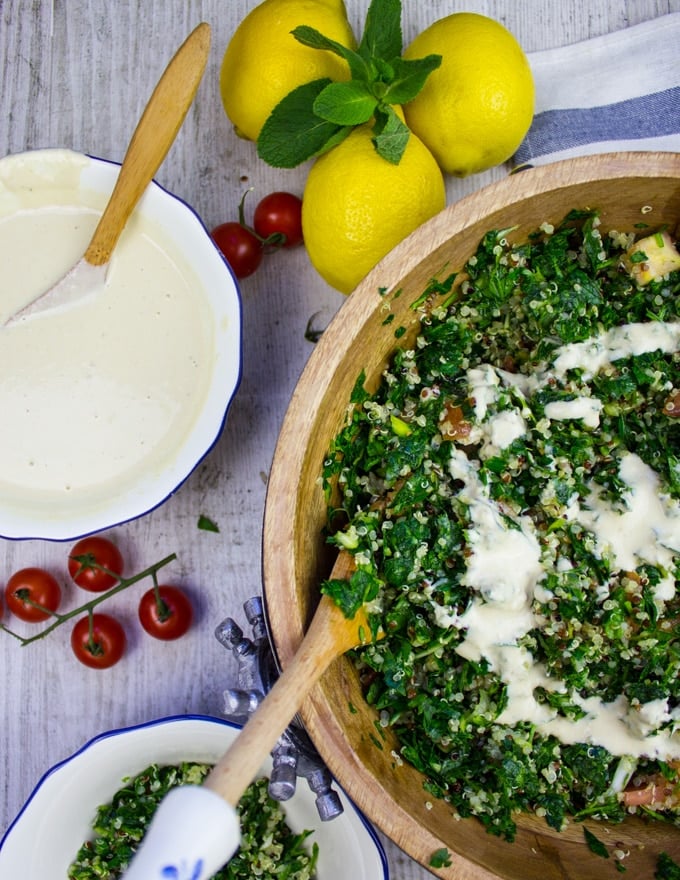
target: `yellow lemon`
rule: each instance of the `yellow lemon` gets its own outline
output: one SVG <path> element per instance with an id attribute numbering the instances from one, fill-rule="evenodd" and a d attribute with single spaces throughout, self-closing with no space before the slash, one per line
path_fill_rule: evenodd
<path id="1" fill-rule="evenodd" d="M 327 283 L 347 295 L 382 257 L 417 227 L 442 209 L 446 201 L 445 187 L 441 170 L 430 152 L 416 136 L 412 134 L 399 164 L 392 164 L 378 154 L 373 146 L 371 126 L 356 127 L 345 140 L 315 161 L 308 174 L 303 197 L 302 220 L 304 241 L 312 264 Z"/>
<path id="2" fill-rule="evenodd" d="M 220 90 L 225 112 L 240 136 L 256 141 L 263 124 L 273 109 L 290 91 L 303 84 L 325 77 L 335 80 L 347 80 L 350 72 L 345 61 L 331 52 L 313 49 L 300 44 L 290 32 L 299 25 L 309 25 L 335 41 L 352 48 L 356 45 L 343 0 L 264 0 L 243 19 L 232 36 L 224 55 L 220 73 Z"/>
<path id="3" fill-rule="evenodd" d="M 528 60 L 517 40 L 504 26 L 492 19 L 476 13 L 456 13 L 437 21 L 417 36 L 404 53 L 404 57 L 412 59 L 436 53 L 442 56 L 442 65 L 430 75 L 416 98 L 404 106 L 406 122 L 431 151 L 444 171 L 452 175 L 463 176 L 488 169 L 509 159 L 516 150 L 530 126 L 534 110 L 534 83 Z"/>

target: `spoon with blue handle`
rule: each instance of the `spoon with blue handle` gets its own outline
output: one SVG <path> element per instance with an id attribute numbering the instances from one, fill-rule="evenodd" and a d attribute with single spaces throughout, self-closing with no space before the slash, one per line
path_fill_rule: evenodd
<path id="1" fill-rule="evenodd" d="M 185 880 L 208 880 L 231 858 L 239 844 L 239 826 L 234 809 L 248 785 L 254 780 L 266 758 L 310 691 L 333 661 L 351 649 L 370 642 L 373 637 L 365 609 L 361 608 L 350 620 L 328 595 L 323 595 L 308 630 L 293 658 L 227 751 L 212 769 L 202 786 L 180 786 L 170 791 L 160 804 L 138 851 L 122 880 L 165 880 L 170 877 Z M 331 579 L 347 579 L 354 568 L 354 558 L 346 552 L 340 552 L 330 575 Z"/>

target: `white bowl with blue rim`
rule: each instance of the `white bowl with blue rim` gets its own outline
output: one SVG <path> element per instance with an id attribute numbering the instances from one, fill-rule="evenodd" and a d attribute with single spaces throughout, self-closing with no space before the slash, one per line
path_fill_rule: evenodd
<path id="1" fill-rule="evenodd" d="M 45 149 L 0 158 L 0 265 L 5 283 L 0 301 L 0 401 L 5 429 L 0 440 L 0 536 L 11 539 L 32 538 L 68 540 L 126 522 L 152 510 L 174 493 L 217 442 L 242 374 L 241 301 L 237 281 L 196 212 L 183 201 L 152 181 L 130 218 L 113 253 L 103 299 L 81 300 L 74 309 L 6 323 L 28 292 L 34 296 L 59 278 L 83 253 L 115 183 L 121 165 L 68 150 Z M 3 363 L 12 344 L 26 361 Z M 112 281 L 124 277 L 129 293 L 123 297 Z M 87 315 L 105 332 L 95 341 Z M 55 248 L 50 229 L 65 237 Z M 136 275 L 126 273 L 133 252 Z M 93 311 L 96 303 L 106 303 L 107 312 Z M 38 240 L 30 246 L 34 229 Z"/>
<path id="2" fill-rule="evenodd" d="M 46 772 L 0 842 L 0 877 L 14 877 L 23 880 L 63 880 L 82 843 L 93 836 L 92 825 L 98 806 L 108 802 L 123 783 L 124 778 L 136 775 L 152 763 L 167 765 L 184 761 L 215 762 L 236 738 L 240 728 L 228 721 L 203 715 L 187 715 L 162 718 L 142 725 L 106 732 L 85 744 L 81 749 Z M 289 825 L 296 832 L 312 830 L 309 840 L 318 844 L 317 880 L 390 880 L 386 857 L 374 830 L 342 792 L 338 791 L 344 810 L 337 818 L 322 823 L 317 811 L 314 794 L 301 779 L 293 798 L 283 803 Z M 268 759 L 261 769 L 264 776 L 270 772 L 272 763 Z"/>

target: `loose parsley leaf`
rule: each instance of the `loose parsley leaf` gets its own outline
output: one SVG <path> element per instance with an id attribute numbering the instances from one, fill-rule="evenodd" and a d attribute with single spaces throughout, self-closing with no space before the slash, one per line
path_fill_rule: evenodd
<path id="1" fill-rule="evenodd" d="M 369 393 L 365 387 L 365 372 L 362 370 L 358 376 L 350 396 L 350 402 L 354 404 L 360 404 L 369 398 Z"/>
<path id="2" fill-rule="evenodd" d="M 202 530 L 219 533 L 219 528 L 217 523 L 205 515 L 201 514 L 198 519 L 197 527 Z"/>
<path id="3" fill-rule="evenodd" d="M 610 855 L 606 847 L 589 829 L 584 826 L 583 830 L 586 843 L 590 851 L 602 858 L 608 859 Z"/>
<path id="4" fill-rule="evenodd" d="M 667 853 L 663 852 L 658 857 L 656 869 L 654 876 L 656 880 L 680 880 L 680 867 Z"/>
<path id="5" fill-rule="evenodd" d="M 445 867 L 449 867 L 452 863 L 449 851 L 445 848 L 441 848 L 433 853 L 430 858 L 429 865 L 436 868 Z"/>
<path id="6" fill-rule="evenodd" d="M 325 581 L 321 586 L 321 592 L 330 596 L 340 608 L 348 619 L 353 619 L 356 614 L 363 604 L 370 601 L 376 597 L 380 586 L 379 581 L 368 572 L 358 570 L 353 573 L 349 581 L 342 579 Z"/>

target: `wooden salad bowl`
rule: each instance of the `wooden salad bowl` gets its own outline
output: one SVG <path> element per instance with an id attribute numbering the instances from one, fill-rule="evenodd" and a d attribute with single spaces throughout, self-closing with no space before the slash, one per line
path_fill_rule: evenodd
<path id="1" fill-rule="evenodd" d="M 369 388 L 376 387 L 393 350 L 416 334 L 417 315 L 410 307 L 432 279 L 462 267 L 488 229 L 514 227 L 513 240 L 520 240 L 545 221 L 557 223 L 573 208 L 600 208 L 603 229 L 633 230 L 638 222 L 677 228 L 680 221 L 680 153 L 609 153 L 571 160 L 520 172 L 452 204 L 413 233 L 382 260 L 347 299 L 317 345 L 292 396 L 276 448 L 268 486 L 263 539 L 263 571 L 268 622 L 275 651 L 283 669 L 291 661 L 319 599 L 319 585 L 334 563 L 331 549 L 325 542 L 326 505 L 319 479 L 330 443 L 345 421 L 351 391 L 362 368 Z M 614 856 L 606 860 L 593 854 L 585 844 L 582 823 L 571 823 L 565 832 L 555 832 L 543 821 L 531 816 L 519 817 L 517 838 L 512 844 L 487 833 L 476 819 L 454 819 L 448 806 L 425 793 L 422 775 L 410 766 L 395 761 L 396 740 L 376 736 L 376 714 L 364 701 L 353 664 L 344 656 L 334 663 L 303 705 L 301 715 L 311 737 L 337 781 L 372 821 L 409 855 L 445 880 L 598 880 L 619 875 Z M 680 830 L 669 824 L 631 817 L 619 825 L 593 821 L 589 827 L 608 847 L 628 854 L 621 862 L 630 878 L 653 878 L 660 850 L 680 861 Z M 450 867 L 431 867 L 431 855 L 444 847 L 452 854 Z M 406 328 L 398 343 L 395 330 Z"/>

